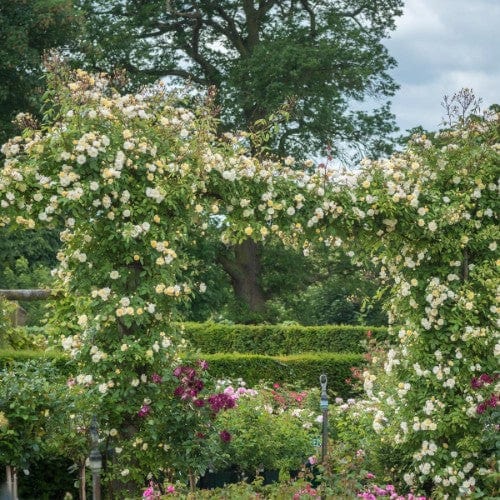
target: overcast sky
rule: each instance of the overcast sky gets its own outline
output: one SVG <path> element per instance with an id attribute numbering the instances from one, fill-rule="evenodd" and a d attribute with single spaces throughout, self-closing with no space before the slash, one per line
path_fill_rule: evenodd
<path id="1" fill-rule="evenodd" d="M 483 108 L 495 103 L 500 103 L 500 0 L 406 0 L 403 15 L 398 21 L 396 30 L 386 44 L 391 54 L 398 62 L 398 67 L 391 73 L 401 87 L 393 100 L 393 112 L 402 131 L 418 125 L 430 130 L 438 128 L 444 115 L 440 104 L 444 95 L 450 95 L 464 87 L 472 88 L 477 96 L 483 98 Z"/>

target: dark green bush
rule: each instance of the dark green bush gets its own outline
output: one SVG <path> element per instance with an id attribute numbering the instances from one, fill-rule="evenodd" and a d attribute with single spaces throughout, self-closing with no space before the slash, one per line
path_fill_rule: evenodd
<path id="1" fill-rule="evenodd" d="M 363 356 L 359 354 L 345 353 L 310 353 L 301 355 L 283 356 L 274 357 L 270 356 L 250 354 L 220 353 L 216 354 L 205 354 L 199 355 L 209 363 L 209 372 L 212 376 L 220 379 L 229 378 L 235 380 L 241 377 L 250 387 L 260 382 L 282 383 L 301 386 L 306 388 L 319 386 L 319 376 L 323 373 L 327 374 L 329 394 L 338 396 L 345 397 L 353 395 L 353 388 L 344 381 L 352 376 L 351 367 L 361 367 L 364 362 Z"/>
<path id="2" fill-rule="evenodd" d="M 194 347 L 205 353 L 235 352 L 272 355 L 282 355 L 299 354 L 305 352 L 339 352 L 360 353 L 364 352 L 362 341 L 366 338 L 366 333 L 369 329 L 377 340 L 384 340 L 387 336 L 387 329 L 383 327 L 350 326 L 340 325 L 314 326 L 306 327 L 298 325 L 233 325 L 210 323 L 184 323 L 185 335 L 187 339 L 191 341 Z"/>
<path id="3" fill-rule="evenodd" d="M 362 354 L 350 353 L 310 353 L 286 356 L 271 356 L 255 354 L 221 353 L 212 354 L 204 353 L 190 357 L 207 359 L 210 367 L 209 372 L 214 378 L 229 378 L 233 379 L 242 378 L 249 385 L 255 385 L 260 381 L 286 383 L 294 385 L 299 384 L 304 387 L 317 387 L 320 374 L 326 373 L 328 377 L 328 386 L 330 393 L 344 397 L 352 394 L 352 388 L 345 383 L 346 379 L 352 376 L 351 367 L 358 367 L 363 365 L 364 361 Z M 34 359 L 47 360 L 52 360 L 55 367 L 63 373 L 67 372 L 68 368 L 69 358 L 62 354 L 53 352 L 0 350 L 0 370 L 11 365 L 15 362 L 22 362 Z"/>
<path id="4" fill-rule="evenodd" d="M 27 470 L 28 474 L 21 470 L 18 471 L 18 490 L 19 498 L 26 500 L 43 500 L 64 499 L 66 493 L 71 493 L 74 498 L 78 498 L 78 491 L 75 486 L 77 475 L 75 471 L 71 472 L 72 461 L 62 456 L 52 456 L 50 457 L 45 457 L 31 464 Z M 5 466 L 0 467 L 0 484 L 3 484 L 6 479 L 5 474 Z M 11 497 L 0 496 L 2 499 Z M 91 483 L 91 477 L 87 480 Z M 91 484 L 87 484 L 88 490 Z"/>

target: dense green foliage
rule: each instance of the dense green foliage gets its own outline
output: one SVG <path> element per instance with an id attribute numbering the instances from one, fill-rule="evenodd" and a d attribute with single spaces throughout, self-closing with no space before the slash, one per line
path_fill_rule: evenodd
<path id="1" fill-rule="evenodd" d="M 52 229 L 46 229 L 26 231 L 9 231 L 8 228 L 0 227 L 0 289 L 18 289 L 49 288 L 53 280 L 49 271 L 55 267 L 57 262 L 56 254 L 60 244 L 57 231 Z M 27 311 L 27 325 L 39 325 L 45 311 L 45 303 L 38 301 L 23 301 L 19 304 Z"/>
<path id="2" fill-rule="evenodd" d="M 304 327 L 299 325 L 237 325 L 210 323 L 182 323 L 185 338 L 191 342 L 194 348 L 206 354 L 238 352 L 243 353 L 264 354 L 269 356 L 296 354 L 307 352 L 340 353 L 340 352 L 359 353 L 365 352 L 365 344 L 367 331 L 371 331 L 374 337 L 383 341 L 387 335 L 387 329 L 382 327 L 342 326 L 333 325 Z"/>
<path id="3" fill-rule="evenodd" d="M 377 295 L 377 291 L 380 286 L 377 269 L 373 266 L 361 268 L 353 264 L 345 252 L 338 249 L 335 251 L 330 248 L 318 249 L 311 255 L 305 255 L 301 252 L 276 244 L 269 244 L 263 249 L 261 283 L 265 294 L 268 299 L 268 308 L 270 312 L 267 322 L 278 323 L 293 321 L 305 325 L 338 325 L 342 324 L 387 325 L 387 318 L 382 309 L 382 300 Z M 237 315 L 234 322 L 239 322 Z"/>
<path id="4" fill-rule="evenodd" d="M 0 145 L 14 132 L 14 126 L 10 123 L 18 112 L 39 114 L 41 103 L 41 97 L 46 89 L 42 79 L 42 57 L 45 50 L 63 46 L 75 36 L 78 23 L 78 19 L 71 0 L 10 0 L 1 3 L 0 10 Z"/>
<path id="5" fill-rule="evenodd" d="M 8 368 L 12 366 L 16 363 L 22 363 L 33 360 L 38 364 L 51 363 L 57 370 L 66 371 L 68 370 L 68 364 L 69 358 L 64 354 L 57 352 L 34 350 L 28 350 L 24 349 L 20 350 L 8 349 L 0 349 L 0 369 Z"/>
<path id="6" fill-rule="evenodd" d="M 108 469 L 106 477 L 139 484 L 145 473 L 168 461 L 177 447 L 168 446 L 194 422 L 211 429 L 195 399 L 205 384 L 189 386 L 207 365 L 179 366 L 186 345 L 174 322 L 178 302 L 207 286 L 197 281 L 198 263 L 190 250 L 217 215 L 222 244 L 267 241 L 274 236 L 310 254 L 318 246 L 351 246 L 354 258 L 380 265 L 380 278 L 387 283 L 391 348 L 372 357 L 373 367 L 362 374 L 371 414 L 369 436 L 380 443 L 390 442 L 396 453 L 383 461 L 388 470 L 403 472 L 404 488 L 439 496 L 496 495 L 490 486 L 494 473 L 495 430 L 498 423 L 496 383 L 496 296 L 498 281 L 497 241 L 500 237 L 495 213 L 498 205 L 498 113 L 478 117 L 431 137 L 416 137 L 404 152 L 383 160 L 363 162 L 359 171 L 345 178 L 336 173 L 330 184 L 306 161 L 302 169 L 290 168 L 289 161 L 270 161 L 250 155 L 243 137 L 232 136 L 232 145 L 217 141 L 211 111 L 204 106 L 194 115 L 160 94 L 118 95 L 103 77 L 79 71 L 72 74 L 58 73 L 53 80 L 59 121 L 41 131 L 28 130 L 2 147 L 7 159 L 0 178 L 1 223 L 33 227 L 60 219 L 65 223 L 57 273 L 61 284 L 75 300 L 72 314 L 59 310 L 68 322 L 77 318 L 70 335 L 62 331 L 61 344 L 73 358 L 78 371 L 72 386 L 76 394 L 88 394 L 100 411 L 106 431 L 120 439 L 124 451 Z M 171 463 L 176 469 L 196 466 L 198 471 L 207 465 L 206 457 L 190 452 L 198 446 L 193 435 L 186 437 L 188 461 L 179 456 Z M 318 354 L 297 356 L 314 360 L 314 369 L 329 370 Z M 338 371 L 329 374 L 333 385 L 347 376 Z M 357 355 L 335 355 L 351 366 Z M 288 365 L 297 355 L 269 361 Z M 10 432 L 8 413 L 3 420 L 3 435 Z M 267 359 L 258 357 L 254 371 Z M 245 375 L 242 363 L 238 375 Z"/>
<path id="7" fill-rule="evenodd" d="M 378 96 L 382 101 L 392 96 L 397 87 L 388 72 L 396 64 L 381 42 L 395 26 L 395 18 L 402 13 L 402 0 L 388 0 L 380 2 L 322 0 L 318 2 L 216 0 L 187 2 L 155 0 L 144 2 L 127 0 L 111 7 L 106 0 L 79 0 L 77 4 L 88 21 L 82 39 L 76 39 L 75 57 L 81 67 L 111 72 L 121 67 L 138 83 L 150 82 L 164 76 L 174 81 L 189 81 L 197 88 L 216 87 L 221 108 L 223 130 L 250 129 L 257 121 L 278 110 L 288 101 L 291 121 L 280 124 L 273 148 L 282 155 L 312 152 L 316 153 L 332 143 L 331 153 L 338 157 L 343 144 L 348 143 L 350 147 L 361 147 L 374 153 L 388 150 L 387 136 L 395 128 L 387 104 L 371 112 L 353 111 L 351 106 L 353 102 L 361 103 L 367 96 Z"/>

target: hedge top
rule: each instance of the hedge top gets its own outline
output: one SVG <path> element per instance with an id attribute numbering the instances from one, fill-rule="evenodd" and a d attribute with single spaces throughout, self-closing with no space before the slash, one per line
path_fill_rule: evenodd
<path id="1" fill-rule="evenodd" d="M 182 324 L 184 335 L 195 347 L 204 353 L 236 352 L 272 355 L 280 355 L 301 354 L 307 352 L 339 352 L 362 353 L 366 351 L 363 342 L 366 338 L 367 331 L 371 331 L 378 341 L 387 338 L 387 329 L 383 327 L 351 326 L 341 325 L 310 326 L 290 325 L 233 325 L 210 323 L 191 323 L 187 322 Z"/>

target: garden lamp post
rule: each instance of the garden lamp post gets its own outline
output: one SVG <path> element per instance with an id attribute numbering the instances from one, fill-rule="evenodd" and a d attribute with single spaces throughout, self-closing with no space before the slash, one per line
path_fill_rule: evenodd
<path id="1" fill-rule="evenodd" d="M 101 486 L 100 475 L 102 467 L 102 456 L 99 450 L 99 439 L 96 415 L 94 415 L 89 429 L 91 441 L 91 449 L 89 457 L 89 464 L 92 474 L 92 486 L 93 500 L 101 500 Z"/>
<path id="2" fill-rule="evenodd" d="M 323 374 L 319 377 L 321 388 L 320 403 L 320 407 L 322 414 L 322 447 L 321 456 L 322 464 L 325 464 L 327 452 L 328 436 L 328 406 L 327 383 L 327 374 Z"/>

